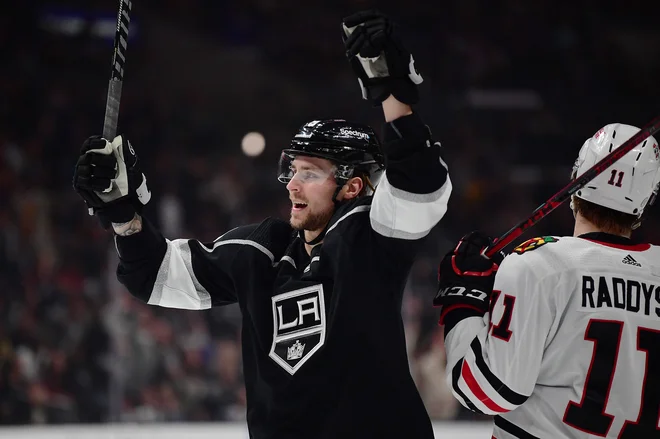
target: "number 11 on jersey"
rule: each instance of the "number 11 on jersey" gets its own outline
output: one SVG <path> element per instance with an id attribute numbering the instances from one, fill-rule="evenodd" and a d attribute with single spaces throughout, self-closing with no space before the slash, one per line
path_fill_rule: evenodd
<path id="1" fill-rule="evenodd" d="M 585 333 L 585 339 L 594 342 L 592 361 L 585 382 L 581 402 L 569 402 L 564 415 L 563 423 L 584 432 L 603 437 L 607 436 L 615 417 L 605 412 L 616 368 L 624 322 L 618 321 L 591 319 Z M 660 433 L 658 426 L 660 414 L 660 374 L 660 331 L 639 326 L 637 333 L 637 349 L 646 354 L 640 400 L 640 410 L 636 420 L 626 420 L 618 435 L 618 439 L 632 439 L 658 437 Z"/>

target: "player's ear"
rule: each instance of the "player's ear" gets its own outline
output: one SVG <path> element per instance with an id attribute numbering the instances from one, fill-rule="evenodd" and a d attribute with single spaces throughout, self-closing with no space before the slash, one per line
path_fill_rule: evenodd
<path id="1" fill-rule="evenodd" d="M 360 177 L 354 177 L 349 179 L 346 183 L 342 189 L 343 195 L 342 199 L 352 199 L 357 197 L 362 191 L 364 184 Z"/>

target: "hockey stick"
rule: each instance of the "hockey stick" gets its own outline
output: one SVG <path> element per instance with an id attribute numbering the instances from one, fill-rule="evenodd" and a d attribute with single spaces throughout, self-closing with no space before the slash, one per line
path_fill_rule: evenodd
<path id="1" fill-rule="evenodd" d="M 120 0 L 119 9 L 117 17 L 117 25 L 114 40 L 112 67 L 111 76 L 109 82 L 103 130 L 103 138 L 111 142 L 115 137 L 117 128 L 124 72 L 125 54 L 127 46 L 130 17 L 130 13 L 132 5 L 131 0 Z"/>
<path id="2" fill-rule="evenodd" d="M 640 131 L 606 156 L 584 173 L 570 182 L 562 189 L 537 208 L 528 218 L 515 225 L 515 226 L 504 234 L 490 247 L 484 251 L 485 256 L 490 258 L 503 249 L 528 229 L 534 225 L 567 200 L 576 192 L 596 177 L 629 152 L 637 145 L 660 129 L 660 117 L 657 117 L 640 129 Z"/>

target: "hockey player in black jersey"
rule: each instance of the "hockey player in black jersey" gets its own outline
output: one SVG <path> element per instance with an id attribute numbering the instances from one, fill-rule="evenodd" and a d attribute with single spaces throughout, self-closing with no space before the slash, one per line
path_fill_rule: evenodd
<path id="1" fill-rule="evenodd" d="M 107 139 L 91 138 L 84 143 L 74 176 L 74 187 L 103 224 L 113 228 L 120 260 L 116 275 L 131 294 L 149 304 L 195 311 L 237 302 L 243 314 L 242 347 L 247 403 L 247 421 L 251 438 L 433 438 L 432 425 L 409 372 L 400 306 L 407 276 L 422 240 L 445 214 L 452 186 L 440 154 L 440 146 L 410 106 L 417 101 L 417 86 L 422 80 L 413 67 L 412 56 L 401 45 L 388 18 L 372 11 L 348 17 L 343 23 L 344 41 L 351 66 L 357 72 L 364 99 L 382 106 L 386 121 L 382 146 L 371 127 L 341 120 L 317 120 L 304 124 L 281 155 L 278 177 L 286 186 L 292 205 L 289 222 L 272 218 L 229 231 L 211 243 L 189 239 L 167 240 L 141 212 L 150 196 L 134 150 L 126 138 Z"/>

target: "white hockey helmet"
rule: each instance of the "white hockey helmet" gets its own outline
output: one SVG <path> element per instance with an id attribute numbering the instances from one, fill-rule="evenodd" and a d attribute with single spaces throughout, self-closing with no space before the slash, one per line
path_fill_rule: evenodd
<path id="1" fill-rule="evenodd" d="M 578 191 L 575 196 L 601 206 L 636 216 L 640 218 L 645 208 L 654 202 L 660 185 L 660 152 L 658 141 L 651 135 Z M 639 128 L 627 124 L 613 123 L 601 128 L 594 136 L 585 141 L 573 168 L 572 178 L 579 176 L 639 131 Z"/>

